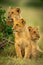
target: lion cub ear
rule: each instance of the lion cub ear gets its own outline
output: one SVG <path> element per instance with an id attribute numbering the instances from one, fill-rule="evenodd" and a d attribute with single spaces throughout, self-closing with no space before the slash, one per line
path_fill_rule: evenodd
<path id="1" fill-rule="evenodd" d="M 39 30 L 39 26 L 33 28 L 36 30 Z"/>
<path id="2" fill-rule="evenodd" d="M 16 10 L 18 13 L 22 13 L 21 12 L 20 8 L 16 8 Z"/>
<path id="3" fill-rule="evenodd" d="M 32 27 L 30 25 L 28 28 L 29 31 L 32 31 Z"/>
<path id="4" fill-rule="evenodd" d="M 8 9 L 10 9 L 8 10 L 13 9 L 10 5 Z"/>
<path id="5" fill-rule="evenodd" d="M 13 8 L 9 6 L 8 8 L 8 12 L 12 10 Z"/>
<path id="6" fill-rule="evenodd" d="M 21 19 L 21 22 L 24 26 L 26 23 L 24 19 Z"/>

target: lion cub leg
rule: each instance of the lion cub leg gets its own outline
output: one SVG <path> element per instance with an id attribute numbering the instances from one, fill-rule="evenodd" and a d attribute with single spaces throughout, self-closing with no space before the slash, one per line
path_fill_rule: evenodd
<path id="1" fill-rule="evenodd" d="M 24 58 L 30 58 L 31 52 L 31 46 L 29 45 L 28 44 L 25 48 L 25 54 Z"/>
<path id="2" fill-rule="evenodd" d="M 32 45 L 32 56 L 35 58 L 37 58 L 37 47 L 35 43 L 33 44 Z"/>
<path id="3" fill-rule="evenodd" d="M 17 56 L 18 57 L 22 58 L 21 49 L 19 45 L 17 44 L 15 44 L 15 48 Z"/>

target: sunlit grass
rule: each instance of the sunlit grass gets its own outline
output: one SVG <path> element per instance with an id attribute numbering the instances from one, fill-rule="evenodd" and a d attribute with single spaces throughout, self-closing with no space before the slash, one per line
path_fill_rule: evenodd
<path id="1" fill-rule="evenodd" d="M 14 58 L 7 56 L 9 57 L 1 57 L 0 55 L 0 65 L 43 65 L 43 58 L 40 59 L 40 58 L 36 60 L 37 59 L 28 59 L 18 58 L 14 57 Z"/>
<path id="2" fill-rule="evenodd" d="M 2 49 L 0 52 L 0 65 L 43 65 L 43 58 L 42 57 L 37 59 L 38 60 L 32 59 L 22 59 L 14 57 L 15 53 L 14 48 L 15 47 L 11 45 L 10 47 L 8 46 L 9 47 L 6 46 L 3 51 Z M 33 8 L 27 7 L 29 8 L 24 7 L 20 7 L 21 11 L 21 17 L 25 19 L 27 25 L 30 26 L 39 26 L 40 31 L 41 33 L 41 37 L 39 42 L 38 42 L 41 49 L 43 49 L 43 31 L 42 33 L 43 29 L 43 17 L 42 19 L 43 14 L 43 10 L 41 8 L 37 9 L 39 8 Z M 7 11 L 8 7 L 9 6 L 6 7 L 5 5 L 4 7 Z M 14 53 L 13 54 L 13 52 L 14 52 Z M 11 56 L 11 57 L 10 58 L 10 56 Z"/>

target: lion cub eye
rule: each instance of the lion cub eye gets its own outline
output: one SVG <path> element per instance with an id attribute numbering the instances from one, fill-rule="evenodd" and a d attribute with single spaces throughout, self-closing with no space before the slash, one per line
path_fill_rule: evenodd
<path id="1" fill-rule="evenodd" d="M 36 31 L 33 32 L 36 33 Z"/>
<path id="2" fill-rule="evenodd" d="M 15 25 L 18 26 L 18 24 Z"/>
<path id="3" fill-rule="evenodd" d="M 13 11 L 12 14 L 14 13 Z"/>

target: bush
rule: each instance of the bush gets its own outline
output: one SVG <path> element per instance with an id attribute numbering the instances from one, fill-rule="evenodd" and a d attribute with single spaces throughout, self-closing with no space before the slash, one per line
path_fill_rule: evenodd
<path id="1" fill-rule="evenodd" d="M 5 49 L 0 49 L 0 55 L 3 56 L 10 56 L 14 57 L 16 55 L 15 50 L 15 49 L 14 45 L 10 44 L 9 46 L 8 44 L 3 48 Z"/>
<path id="2" fill-rule="evenodd" d="M 6 22 L 7 22 L 7 19 L 6 20 L 5 13 L 7 12 L 0 7 L 0 33 L 1 33 L 1 35 L 3 34 L 3 36 L 7 37 L 12 34 L 13 31 L 12 31 L 12 26 L 8 26 Z M 1 36 L 0 37 L 1 37 Z"/>
<path id="3" fill-rule="evenodd" d="M 7 39 L 6 38 L 9 40 L 14 41 L 14 38 L 12 32 L 13 32 L 12 27 L 13 26 L 8 26 L 6 22 L 7 22 L 7 20 L 5 16 L 6 11 L 4 10 L 0 7 L 0 42 L 2 46 L 4 45 L 2 44 L 7 44 L 5 45 L 4 46 L 3 48 L 5 49 L 1 49 L 2 48 L 1 46 L 0 49 L 0 54 L 3 55 L 8 56 L 6 55 L 14 56 L 15 55 L 15 51 L 14 46 L 15 45 L 7 43 L 7 42 L 8 41 L 4 42 L 5 40 L 2 41 L 3 38 Z"/>

